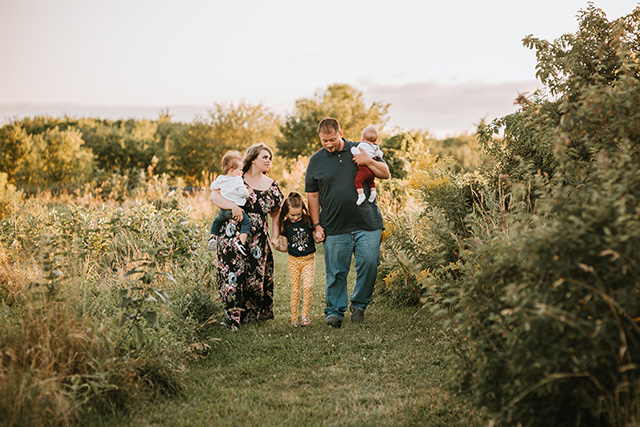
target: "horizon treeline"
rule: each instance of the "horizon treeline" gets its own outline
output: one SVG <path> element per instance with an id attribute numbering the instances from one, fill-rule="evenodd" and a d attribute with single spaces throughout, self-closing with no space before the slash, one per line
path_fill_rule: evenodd
<path id="1" fill-rule="evenodd" d="M 346 139 L 359 140 L 362 129 L 370 124 L 383 128 L 388 120 L 387 115 L 390 104 L 375 102 L 368 106 L 364 103 L 362 93 L 347 85 L 335 84 L 311 98 L 298 99 L 292 114 L 282 119 L 261 104 L 254 105 L 243 103 L 235 105 L 215 104 L 205 116 L 198 117 L 190 123 L 174 122 L 168 112 L 161 112 L 158 119 L 111 119 L 37 116 L 13 120 L 0 128 L 0 173 L 5 173 L 7 183 L 31 194 L 44 189 L 56 191 L 77 189 L 88 183 L 99 183 L 109 180 L 114 175 L 166 175 L 172 180 L 180 179 L 187 186 L 206 186 L 218 172 L 222 155 L 229 150 L 244 150 L 254 143 L 263 142 L 276 151 L 277 167 L 284 169 L 301 156 L 309 156 L 321 147 L 316 132 L 317 123 L 324 117 L 331 116 L 340 119 Z M 465 135 L 442 140 L 440 145 L 424 131 L 394 131 L 389 134 L 382 133 L 380 142 L 395 177 L 401 178 L 406 174 L 405 165 L 409 153 L 417 149 L 434 150 L 458 157 L 465 168 L 475 167 L 474 153 L 478 151 L 474 136 Z M 451 151 L 460 146 L 465 146 L 466 152 L 458 156 Z"/>

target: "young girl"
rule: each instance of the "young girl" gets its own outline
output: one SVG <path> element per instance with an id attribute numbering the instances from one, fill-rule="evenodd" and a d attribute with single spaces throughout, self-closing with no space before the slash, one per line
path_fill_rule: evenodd
<path id="1" fill-rule="evenodd" d="M 297 326 L 298 318 L 298 308 L 301 289 L 301 277 L 304 283 L 304 289 L 301 325 L 306 327 L 310 322 L 309 315 L 311 303 L 315 266 L 315 245 L 313 237 L 313 229 L 310 216 L 301 195 L 294 191 L 289 193 L 282 206 L 279 219 L 280 229 L 279 241 L 276 237 L 272 241 L 274 248 L 282 252 L 288 252 L 288 265 L 291 287 L 291 321 L 293 326 Z"/>

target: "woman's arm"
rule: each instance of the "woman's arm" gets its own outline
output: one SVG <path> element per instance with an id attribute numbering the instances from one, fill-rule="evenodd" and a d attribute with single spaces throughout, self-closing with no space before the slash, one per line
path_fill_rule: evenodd
<path id="1" fill-rule="evenodd" d="M 271 213 L 271 219 L 272 235 L 274 239 L 278 239 L 280 235 L 280 228 L 279 221 L 280 209 L 277 210 L 272 212 Z"/>
<path id="2" fill-rule="evenodd" d="M 241 208 L 235 203 L 225 198 L 220 194 L 220 190 L 217 189 L 212 191 L 210 198 L 214 204 L 216 206 L 222 209 L 230 209 L 232 212 L 234 220 L 241 221 L 243 212 Z"/>

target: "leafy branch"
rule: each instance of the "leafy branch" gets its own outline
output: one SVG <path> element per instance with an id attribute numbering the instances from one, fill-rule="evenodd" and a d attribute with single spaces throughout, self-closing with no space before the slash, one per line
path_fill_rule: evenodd
<path id="1" fill-rule="evenodd" d="M 118 348 L 133 331 L 133 334 L 137 347 L 141 347 L 144 342 L 144 335 L 142 325 L 142 319 L 151 327 L 158 327 L 158 314 L 156 310 L 152 309 L 152 306 L 159 301 L 166 304 L 169 302 L 169 297 L 165 291 L 161 289 L 155 289 L 150 287 L 156 280 L 158 275 L 163 276 L 175 283 L 177 283 L 170 273 L 158 270 L 156 261 L 146 260 L 142 260 L 142 263 L 125 274 L 125 278 L 136 275 L 140 275 L 134 282 L 141 282 L 143 286 L 132 286 L 128 288 L 120 289 L 118 293 L 120 300 L 117 307 L 124 309 L 119 319 L 120 325 L 129 324 L 127 331 L 118 344 Z"/>

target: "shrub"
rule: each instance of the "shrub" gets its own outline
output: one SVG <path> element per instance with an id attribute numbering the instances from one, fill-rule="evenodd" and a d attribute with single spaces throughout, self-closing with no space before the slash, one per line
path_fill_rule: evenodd
<path id="1" fill-rule="evenodd" d="M 184 363 L 209 351 L 213 341 L 206 321 L 220 312 L 219 304 L 206 294 L 215 277 L 211 254 L 202 250 L 203 235 L 207 230 L 190 218 L 191 210 L 180 203 L 168 208 L 166 203 L 140 202 L 115 206 L 110 205 L 84 206 L 65 200 L 31 198 L 24 201 L 26 208 L 12 211 L 0 224 L 0 418 L 10 425 L 49 424 L 72 424 L 82 412 L 100 411 L 126 408 L 134 399 L 145 399 L 161 394 L 174 394 L 182 391 Z M 122 301 L 122 289 L 142 288 L 164 289 L 169 299 L 168 305 L 143 301 L 138 314 L 151 323 L 139 322 L 138 341 L 127 333 L 132 323 L 122 325 L 118 321 L 126 307 L 117 307 Z M 175 276 L 176 283 L 167 280 L 170 272 Z"/>
<path id="2" fill-rule="evenodd" d="M 381 249 L 380 279 L 377 288 L 379 292 L 400 303 L 414 304 L 419 302 L 422 295 L 422 281 L 427 277 L 436 277 L 449 265 L 458 261 L 459 255 L 459 241 L 466 233 L 465 217 L 469 212 L 472 205 L 474 188 L 483 185 L 479 176 L 473 174 L 457 175 L 456 164 L 452 158 L 437 158 L 428 154 L 414 165 L 408 179 L 409 187 L 413 193 L 420 196 L 420 200 L 410 200 L 400 209 L 392 205 L 385 205 L 386 228 Z"/>
<path id="3" fill-rule="evenodd" d="M 541 95 L 520 101 L 522 110 L 479 130 L 485 149 L 497 159 L 495 169 L 487 172 L 487 188 L 473 199 L 474 206 L 464 221 L 466 236 L 458 233 L 461 250 L 459 261 L 423 279 L 433 310 L 447 316 L 460 337 L 460 384 L 495 415 L 493 422 L 508 425 L 637 425 L 640 415 L 640 329 L 637 324 L 640 294 L 638 288 L 640 213 L 640 177 L 638 143 L 640 52 L 640 8 L 616 21 L 608 22 L 602 12 L 591 5 L 581 14 L 578 34 L 564 36 L 552 43 L 528 37 L 525 44 L 538 50 L 538 75 L 555 98 L 550 100 Z M 504 126 L 503 138 L 491 136 Z"/>
<path id="4" fill-rule="evenodd" d="M 507 423 L 520 422 L 526 425 L 566 425 L 575 423 L 617 425 L 637 419 L 639 406 L 637 400 L 640 375 L 636 367 L 640 361 L 640 329 L 636 324 L 640 302 L 637 273 L 640 260 L 637 250 L 640 219 L 640 172 L 628 159 L 620 159 L 592 175 L 590 183 L 567 195 L 561 188 L 552 189 L 538 201 L 537 211 L 551 211 L 562 205 L 562 210 L 552 215 L 532 213 L 502 232 L 479 218 L 472 220 L 473 232 L 478 240 L 469 246 L 463 257 L 465 262 L 454 319 L 473 347 L 475 355 L 462 371 L 474 378 L 470 387 L 481 403 L 497 414 L 504 415 Z"/>
<path id="5" fill-rule="evenodd" d="M 579 30 L 552 43 L 529 36 L 523 42 L 538 52 L 537 74 L 548 90 L 529 97 L 519 96 L 520 111 L 478 128 L 482 149 L 495 160 L 478 173 L 461 175 L 451 158 L 427 156 L 412 165 L 408 179 L 414 201 L 386 214 L 389 234 L 383 244 L 382 282 L 376 288 L 399 301 L 415 301 L 417 286 L 425 304 L 445 319 L 456 335 L 451 341 L 457 351 L 458 373 L 453 382 L 457 390 L 471 394 L 479 406 L 487 407 L 493 416 L 492 425 L 637 425 L 640 419 L 640 331 L 639 322 L 640 218 L 640 61 L 640 8 L 610 23 L 602 11 L 591 5 L 580 14 Z"/>
<path id="6" fill-rule="evenodd" d="M 17 190 L 15 186 L 8 183 L 7 174 L 3 172 L 0 172 L 0 219 L 11 214 L 13 210 L 12 207 L 16 202 L 22 198 L 22 192 Z"/>

